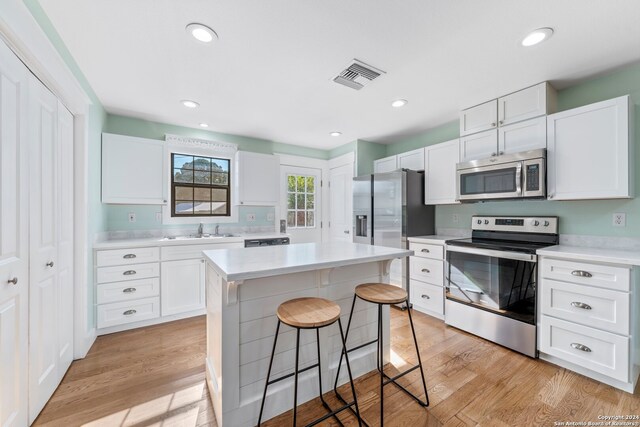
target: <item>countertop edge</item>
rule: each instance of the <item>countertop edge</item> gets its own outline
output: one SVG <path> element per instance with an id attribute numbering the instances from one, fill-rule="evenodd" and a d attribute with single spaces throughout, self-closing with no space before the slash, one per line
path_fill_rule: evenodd
<path id="1" fill-rule="evenodd" d="M 362 258 L 348 259 L 336 261 L 318 262 L 318 263 L 279 268 L 280 269 L 254 271 L 232 274 L 228 274 L 221 269 L 212 259 L 207 256 L 207 251 L 203 252 L 208 264 L 212 266 L 215 271 L 227 282 L 240 281 L 276 276 L 280 275 L 297 273 L 359 264 L 409 257 L 415 253 L 410 250 L 402 250 L 401 254 L 389 255 L 391 254 L 370 256 Z"/>
<path id="2" fill-rule="evenodd" d="M 235 243 L 242 243 L 248 239 L 268 238 L 291 237 L 287 234 L 276 233 L 270 234 L 259 233 L 254 235 L 249 234 L 231 237 L 225 237 L 214 239 L 202 238 L 204 239 L 172 240 L 162 240 L 163 238 L 154 237 L 146 238 L 138 238 L 115 240 L 107 240 L 94 243 L 92 247 L 93 250 L 128 249 L 138 247 L 153 247 L 202 245 L 211 245 Z"/>
<path id="3" fill-rule="evenodd" d="M 588 261 L 612 264 L 635 266 L 640 266 L 640 252 L 634 253 L 630 257 L 628 251 L 613 249 L 603 249 L 587 247 L 562 245 L 557 245 L 542 249 L 536 250 L 537 255 L 562 259 L 584 261 Z M 611 250 L 611 254 L 606 252 Z M 595 252 L 589 253 L 590 250 Z"/>

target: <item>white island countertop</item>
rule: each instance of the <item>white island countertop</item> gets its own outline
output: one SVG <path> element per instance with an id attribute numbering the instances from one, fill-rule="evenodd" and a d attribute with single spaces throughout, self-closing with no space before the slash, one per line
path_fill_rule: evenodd
<path id="1" fill-rule="evenodd" d="M 204 251 L 205 257 L 217 272 L 227 281 L 238 281 L 342 266 L 402 258 L 413 255 L 413 251 L 401 249 L 346 242 L 330 242 L 328 243 L 304 243 L 278 246 L 211 250 Z"/>
<path id="2" fill-rule="evenodd" d="M 563 245 L 557 245 L 535 251 L 537 254 L 543 256 L 573 260 L 609 263 L 640 266 L 640 251 L 634 250 L 613 249 L 586 247 Z"/>

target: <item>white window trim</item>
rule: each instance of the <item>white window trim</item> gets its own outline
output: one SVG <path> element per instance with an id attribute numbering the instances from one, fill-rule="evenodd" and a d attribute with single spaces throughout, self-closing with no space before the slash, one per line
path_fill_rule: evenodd
<path id="1" fill-rule="evenodd" d="M 167 204 L 162 207 L 162 223 L 167 225 L 186 224 L 211 224 L 238 223 L 238 210 L 235 201 L 237 197 L 236 188 L 237 188 L 236 181 L 238 178 L 238 173 L 235 169 L 236 164 L 235 159 L 238 148 L 236 144 L 172 135 L 167 134 L 165 137 L 165 157 L 167 165 L 164 172 L 167 191 Z M 228 159 L 230 163 L 231 180 L 230 185 L 230 216 L 208 216 L 182 217 L 172 217 L 171 214 L 171 177 L 172 173 L 171 154 L 174 153 Z"/>

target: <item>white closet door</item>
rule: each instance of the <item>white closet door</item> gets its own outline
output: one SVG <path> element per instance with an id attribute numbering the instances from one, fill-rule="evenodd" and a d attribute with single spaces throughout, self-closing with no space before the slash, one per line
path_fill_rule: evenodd
<path id="1" fill-rule="evenodd" d="M 30 142 L 30 254 L 29 341 L 29 416 L 32 423 L 58 385 L 59 377 L 58 333 L 59 323 L 59 295 L 57 275 L 59 268 L 57 256 L 57 208 L 56 204 L 57 178 L 56 164 L 57 140 L 57 99 L 35 77 L 31 76 L 30 83 L 29 127 L 31 131 Z"/>
<path id="2" fill-rule="evenodd" d="M 57 266 L 58 280 L 58 304 L 59 316 L 58 335 L 59 379 L 61 380 L 73 360 L 73 319 L 74 308 L 73 254 L 74 250 L 73 239 L 73 210 L 74 206 L 73 187 L 73 116 L 58 100 L 58 150 L 57 155 L 58 181 L 57 204 L 58 230 L 57 242 L 58 260 Z"/>
<path id="3" fill-rule="evenodd" d="M 28 273 L 28 193 L 29 195 L 27 169 L 28 165 L 27 136 L 27 70 L 4 43 L 0 42 L 0 205 L 2 209 L 0 217 L 0 426 L 27 426 L 28 388 L 27 381 Z"/>

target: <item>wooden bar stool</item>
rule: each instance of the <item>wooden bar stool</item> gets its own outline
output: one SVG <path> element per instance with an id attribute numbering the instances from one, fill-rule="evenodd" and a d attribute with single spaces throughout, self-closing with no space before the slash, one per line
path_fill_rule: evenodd
<path id="1" fill-rule="evenodd" d="M 272 384 L 290 377 L 294 376 L 293 426 L 296 427 L 297 412 L 298 375 L 302 372 L 318 367 L 319 392 L 322 403 L 329 413 L 306 425 L 306 427 L 315 425 L 333 416 L 342 427 L 343 424 L 336 415 L 343 410 L 350 409 L 355 406 L 355 414 L 358 419 L 358 425 L 363 425 L 360 415 L 348 357 L 346 363 L 354 401 L 348 403 L 341 397 L 340 399 L 345 405 L 333 411 L 323 398 L 320 359 L 320 344 L 319 329 L 334 324 L 337 320 L 342 342 L 341 364 L 342 356 L 346 354 L 346 342 L 340 319 L 341 309 L 335 302 L 326 299 L 313 297 L 307 297 L 289 300 L 283 303 L 278 307 L 277 312 L 278 321 L 261 406 L 258 423 L 260 427 L 268 386 Z M 281 322 L 296 329 L 296 351 L 294 372 L 270 381 L 271 371 Z M 318 362 L 299 370 L 300 333 L 301 329 L 315 329 L 316 333 Z"/>
<path id="2" fill-rule="evenodd" d="M 400 304 L 408 301 L 408 297 L 407 292 L 403 289 L 392 285 L 380 283 L 367 283 L 356 286 L 348 322 L 347 329 L 345 336 L 345 341 L 347 340 L 357 298 L 378 305 L 378 334 L 377 339 L 343 351 L 341 355 L 336 378 L 338 378 L 342 362 L 342 356 L 346 356 L 349 352 L 354 351 L 377 342 L 378 343 L 377 364 L 377 368 L 380 373 L 380 426 L 383 426 L 384 416 L 384 386 L 392 383 L 398 387 L 424 407 L 429 407 L 429 399 L 417 341 L 410 308 L 406 310 L 408 314 L 415 347 L 417 353 L 418 365 L 412 367 L 390 378 L 384 371 L 383 349 L 382 306 L 385 305 Z M 398 383 L 396 380 L 417 369 L 420 370 L 425 397 L 425 402 Z M 334 384 L 334 391 L 340 400 L 344 403 L 344 400 L 337 390 L 337 380 Z"/>

